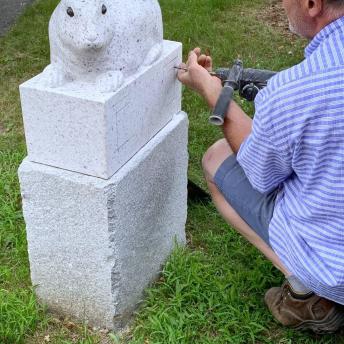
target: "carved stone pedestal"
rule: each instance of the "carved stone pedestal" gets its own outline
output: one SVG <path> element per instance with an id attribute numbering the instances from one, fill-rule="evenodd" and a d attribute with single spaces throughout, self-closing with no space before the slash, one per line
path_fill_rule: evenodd
<path id="1" fill-rule="evenodd" d="M 40 301 L 52 311 L 83 321 L 87 321 L 90 325 L 114 329 L 124 326 L 135 308 L 142 299 L 144 289 L 156 278 L 176 242 L 185 243 L 185 227 L 187 207 L 187 135 L 188 123 L 185 113 L 181 112 L 181 87 L 176 78 L 176 71 L 173 67 L 181 62 L 181 43 L 165 41 L 162 56 L 149 67 L 145 67 L 127 79 L 117 92 L 102 93 L 89 83 L 75 81 L 56 88 L 45 87 L 39 75 L 20 87 L 26 138 L 28 147 L 28 156 L 19 168 L 19 174 L 23 200 L 23 208 L 26 225 L 32 282 Z"/>

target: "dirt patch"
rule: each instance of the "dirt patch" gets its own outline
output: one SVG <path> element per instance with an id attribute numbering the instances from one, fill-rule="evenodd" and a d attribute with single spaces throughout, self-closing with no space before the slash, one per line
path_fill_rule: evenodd
<path id="1" fill-rule="evenodd" d="M 32 0 L 1 0 L 0 25 L 0 36 L 4 35 L 12 24 L 14 23 L 17 17 L 21 14 L 24 9 L 26 5 L 30 4 L 34 1 Z"/>
<path id="2" fill-rule="evenodd" d="M 289 24 L 287 16 L 280 0 L 270 0 L 266 6 L 260 10 L 257 14 L 257 18 L 258 20 L 280 32 L 289 39 L 292 40 L 298 39 L 296 35 L 290 32 L 289 28 Z"/>
<path id="3" fill-rule="evenodd" d="M 62 338 L 66 340 L 64 343 L 73 343 L 77 343 L 84 342 L 85 338 L 85 330 L 87 329 L 87 339 L 90 341 L 85 341 L 100 344 L 113 344 L 116 342 L 111 339 L 110 331 L 97 329 L 87 328 L 80 324 L 77 324 L 67 319 L 61 319 L 51 316 L 46 326 L 42 329 L 38 329 L 35 334 L 26 338 L 25 343 L 28 344 L 39 344 L 60 343 Z"/>
<path id="4" fill-rule="evenodd" d="M 0 135 L 4 134 L 7 130 L 6 129 L 2 123 L 0 121 Z"/>

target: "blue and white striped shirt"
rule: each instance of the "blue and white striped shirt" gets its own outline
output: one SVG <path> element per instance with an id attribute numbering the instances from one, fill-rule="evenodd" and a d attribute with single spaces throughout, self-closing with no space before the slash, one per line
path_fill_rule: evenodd
<path id="1" fill-rule="evenodd" d="M 262 192 L 267 192 L 279 186 L 280 191 L 277 197 L 273 217 L 269 227 L 270 243 L 284 265 L 308 287 L 319 295 L 344 305 L 344 16 L 324 27 L 314 38 L 305 50 L 305 60 L 299 64 L 278 74 L 270 80 L 267 87 L 259 92 L 255 101 L 256 111 L 253 123 L 252 132 L 240 147 L 237 158 L 254 188 Z"/>

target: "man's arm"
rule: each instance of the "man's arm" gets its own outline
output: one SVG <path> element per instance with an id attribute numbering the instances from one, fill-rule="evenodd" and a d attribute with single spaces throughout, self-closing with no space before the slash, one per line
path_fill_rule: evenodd
<path id="1" fill-rule="evenodd" d="M 223 128 L 224 134 L 234 153 L 237 153 L 237 159 L 254 188 L 261 192 L 266 192 L 273 189 L 291 175 L 292 171 L 292 154 L 287 144 L 281 140 L 276 143 L 271 123 L 269 119 L 278 115 L 279 109 L 276 109 L 273 102 L 264 102 L 264 106 L 256 108 L 254 126 L 252 121 L 236 103 L 232 102 L 226 116 Z M 187 63 L 182 66 L 188 70 L 179 72 L 178 77 L 181 82 L 194 90 L 204 97 L 211 109 L 213 109 L 217 101 L 222 89 L 221 81 L 217 78 L 210 75 L 209 71 L 212 66 L 210 57 L 200 54 L 200 49 L 197 48 L 190 52 Z"/>
<path id="2" fill-rule="evenodd" d="M 210 109 L 213 110 L 220 95 L 222 88 L 221 81 L 216 77 L 210 75 L 209 72 L 212 68 L 212 62 L 211 57 L 202 55 L 199 48 L 196 48 L 190 52 L 188 61 L 181 66 L 187 69 L 187 71 L 180 70 L 178 74 L 178 78 L 181 82 L 201 95 L 206 101 Z M 223 127 L 224 135 L 234 153 L 237 153 L 242 143 L 248 136 L 251 132 L 252 128 L 252 119 L 233 101 L 232 101 L 227 113 Z"/>

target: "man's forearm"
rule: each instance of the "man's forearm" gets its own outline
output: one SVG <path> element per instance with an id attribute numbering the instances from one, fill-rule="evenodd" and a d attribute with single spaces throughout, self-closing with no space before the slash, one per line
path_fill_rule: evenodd
<path id="1" fill-rule="evenodd" d="M 242 143 L 251 132 L 252 128 L 252 119 L 239 107 L 235 101 L 232 101 L 229 107 L 225 120 L 223 127 L 223 131 L 224 135 L 232 150 L 235 154 L 238 152 Z M 213 110 L 215 106 L 221 92 L 222 87 L 216 86 L 210 91 L 204 93 L 203 95 L 207 102 L 211 110 Z"/>

